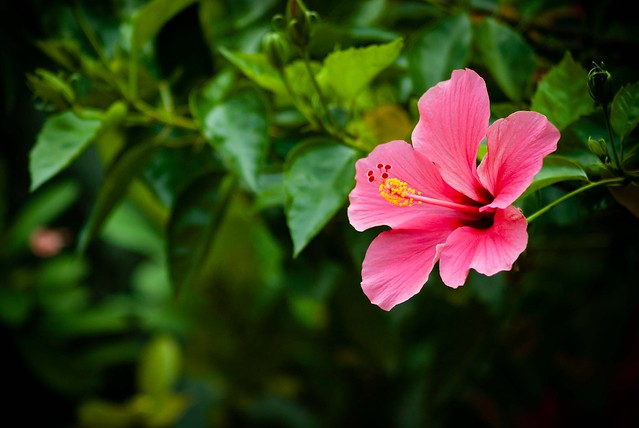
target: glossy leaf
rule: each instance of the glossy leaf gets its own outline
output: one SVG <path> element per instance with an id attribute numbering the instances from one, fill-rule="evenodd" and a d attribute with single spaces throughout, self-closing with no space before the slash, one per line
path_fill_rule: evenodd
<path id="1" fill-rule="evenodd" d="M 117 159 L 113 163 L 107 172 L 88 220 L 80 236 L 78 244 L 78 250 L 83 253 L 89 244 L 98 233 L 116 206 L 125 195 L 132 181 L 141 173 L 144 166 L 161 147 L 153 141 L 147 141 L 128 149 Z"/>
<path id="2" fill-rule="evenodd" d="M 510 27 L 492 18 L 485 18 L 475 29 L 475 43 L 483 64 L 490 72 L 502 91 L 512 100 L 517 101 L 525 99 L 532 89 L 533 75 L 536 69 L 536 62 L 535 53 L 522 36 Z"/>
<path id="3" fill-rule="evenodd" d="M 334 51 L 325 58 L 321 74 L 338 96 L 346 100 L 350 100 L 364 88 L 382 71 L 392 64 L 400 54 L 403 46 L 403 39 L 399 38 L 391 42 L 381 45 L 370 45 L 365 47 Z"/>
<path id="4" fill-rule="evenodd" d="M 588 176 L 581 166 L 572 160 L 556 155 L 549 155 L 544 160 L 542 168 L 536 175 L 527 190 L 520 196 L 520 200 L 528 195 L 545 187 L 559 182 L 572 180 L 583 181 L 588 181 Z"/>
<path id="5" fill-rule="evenodd" d="M 71 164 L 88 146 L 96 136 L 102 124 L 101 120 L 97 118 L 89 119 L 81 118 L 71 111 L 67 111 L 52 116 L 48 118 L 39 134 L 35 145 L 29 155 L 29 168 L 31 176 L 31 183 L 30 190 L 33 191 Z"/>
<path id="6" fill-rule="evenodd" d="M 466 64 L 470 54 L 470 47 L 472 36 L 472 30 L 470 18 L 467 14 L 460 14 L 442 20 L 427 30 L 420 34 L 410 48 L 408 54 L 411 76 L 414 86 L 414 92 L 420 95 L 438 82 L 449 79 L 453 69 L 463 68 Z"/>
<path id="7" fill-rule="evenodd" d="M 610 116 L 611 124 L 615 132 L 622 140 L 632 132 L 637 126 L 639 122 L 639 82 L 624 86 L 617 92 L 612 102 Z"/>
<path id="8" fill-rule="evenodd" d="M 355 151 L 347 147 L 333 143 L 329 140 L 318 139 L 304 142 L 289 153 L 284 168 L 284 180 L 286 195 L 286 218 L 294 246 L 293 255 L 297 256 L 320 231 L 344 204 L 347 196 L 354 184 L 354 165 L 357 155 Z"/>
<path id="9" fill-rule="evenodd" d="M 219 152 L 227 167 L 245 182 L 251 190 L 257 191 L 258 187 L 258 176 L 266 155 L 269 143 L 268 132 L 268 123 L 266 115 L 266 108 L 258 93 L 253 88 L 245 88 L 223 103 L 215 106 L 206 112 L 202 111 L 203 121 L 203 132 L 207 140 L 215 150 Z"/>
<path id="10" fill-rule="evenodd" d="M 161 28 L 172 18 L 184 9 L 195 2 L 197 0 L 152 0 L 143 7 L 136 16 L 134 26 L 132 42 L 132 48 L 136 51 L 156 35 Z"/>
<path id="11" fill-rule="evenodd" d="M 128 203 L 124 203 L 119 205 L 112 213 L 104 225 L 101 232 L 101 237 L 111 243 L 131 251 L 146 255 L 159 261 L 163 255 L 163 242 L 159 232 L 155 230 L 148 220 L 138 212 L 135 207 Z"/>
<path id="12" fill-rule="evenodd" d="M 571 53 L 566 53 L 561 62 L 551 68 L 538 84 L 536 91 L 532 98 L 531 109 L 543 114 L 561 131 L 581 117 L 592 112 L 594 108 L 594 104 L 588 92 L 587 83 L 587 71 L 573 59 Z"/>
<path id="13" fill-rule="evenodd" d="M 264 54 L 258 53 L 249 53 L 237 51 L 233 51 L 225 48 L 220 48 L 220 53 L 250 79 L 263 88 L 279 94 L 286 94 L 286 89 L 280 75 L 275 68 L 272 67 Z"/>
<path id="14" fill-rule="evenodd" d="M 195 145 L 197 146 L 172 148 L 166 147 L 159 151 L 149 162 L 143 172 L 144 180 L 162 204 L 167 207 L 173 207 L 176 199 L 184 187 L 196 177 L 220 168 L 215 163 L 211 147 L 207 145 Z"/>
<path id="15" fill-rule="evenodd" d="M 176 205 L 169 222 L 167 235 L 167 254 L 171 280 L 177 289 L 188 288 L 201 272 L 201 266 L 211 246 L 212 240 L 226 212 L 234 182 L 230 176 L 221 181 L 218 174 L 206 174 L 193 181 L 185 188 L 176 201 Z"/>
<path id="16" fill-rule="evenodd" d="M 209 111 L 216 105 L 222 102 L 225 97 L 227 96 L 236 80 L 236 73 L 230 68 L 221 71 L 208 81 L 200 88 L 190 93 L 189 100 L 189 107 L 194 118 L 202 124 L 206 114 Z"/>

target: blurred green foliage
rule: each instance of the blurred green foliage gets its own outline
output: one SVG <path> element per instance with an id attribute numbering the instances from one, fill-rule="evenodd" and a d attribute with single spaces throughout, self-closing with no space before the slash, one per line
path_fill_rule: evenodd
<path id="1" fill-rule="evenodd" d="M 592 425 L 633 426 L 639 418 L 639 288 L 639 206 L 638 173 L 639 72 L 634 61 L 639 43 L 635 18 L 616 2 L 521 0 L 398 1 L 168 0 L 52 1 L 0 2 L 1 141 L 0 166 L 0 326 L 9 378 L 1 424 L 61 427 L 306 427 L 377 426 L 398 428 L 452 426 L 520 427 Z M 494 120 L 521 108 L 543 112 L 562 132 L 559 148 L 518 203 L 527 215 L 588 183 L 624 180 L 625 187 L 595 187 L 559 205 L 530 224 L 530 245 L 513 270 L 489 278 L 473 273 L 462 289 L 447 289 L 435 274 L 417 297 L 387 313 L 370 304 L 359 288 L 361 262 L 375 231 L 356 233 L 346 221 L 346 198 L 353 185 L 354 162 L 378 144 L 408 137 L 417 118 L 416 102 L 423 92 L 461 67 L 475 68 L 487 81 Z M 601 105 L 589 97 L 588 72 L 596 61 L 612 75 L 614 98 Z"/>

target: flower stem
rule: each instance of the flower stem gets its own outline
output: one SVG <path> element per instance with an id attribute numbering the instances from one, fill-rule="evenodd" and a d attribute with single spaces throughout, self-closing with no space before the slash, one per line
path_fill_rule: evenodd
<path id="1" fill-rule="evenodd" d="M 619 185 L 623 183 L 626 179 L 622 177 L 617 177 L 590 183 L 571 192 L 555 200 L 549 204 L 527 217 L 528 224 L 551 209 L 574 196 L 583 192 L 597 187 L 609 185 Z"/>
<path id="2" fill-rule="evenodd" d="M 318 96 L 320 104 L 329 126 L 332 128 L 335 128 L 326 100 L 322 91 L 316 79 L 311 67 L 310 62 L 309 56 L 307 51 L 302 51 L 302 58 L 307 72 L 314 88 Z"/>
<path id="3" fill-rule="evenodd" d="M 623 173 L 622 166 L 618 156 L 610 121 L 609 105 L 603 105 L 602 108 L 604 115 L 607 130 L 609 135 L 610 145 L 612 149 L 614 159 L 617 170 Z"/>
<path id="4" fill-rule="evenodd" d="M 100 61 L 105 70 L 108 74 L 111 84 L 119 91 L 123 98 L 151 121 L 157 121 L 168 125 L 191 130 L 198 130 L 199 128 L 195 122 L 189 118 L 180 116 L 175 114 L 171 111 L 158 111 L 138 97 L 135 90 L 131 90 L 131 87 L 135 88 L 136 85 L 130 86 L 128 91 L 126 83 L 121 81 L 111 68 L 107 57 L 99 42 L 98 38 L 80 8 L 79 2 L 77 2 L 72 11 L 77 22 L 91 46 L 97 54 Z M 136 59 L 134 56 L 129 65 L 133 67 L 137 65 Z M 136 78 L 136 72 L 134 72 L 131 82 Z"/>
<path id="5" fill-rule="evenodd" d="M 293 103 L 311 124 L 314 127 L 319 125 L 330 135 L 336 138 L 346 145 L 359 151 L 364 151 L 352 137 L 338 128 L 334 123 L 330 114 L 326 100 L 322 91 L 316 79 L 311 67 L 308 55 L 305 51 L 300 50 L 300 56 L 302 57 L 304 65 L 314 88 L 318 96 L 322 110 L 321 114 L 314 109 L 311 102 L 310 111 L 302 104 L 296 94 L 293 90 L 284 68 L 280 69 L 279 73 L 287 91 L 291 97 Z M 326 119 L 327 120 L 323 120 L 322 113 Z"/>
<path id="6" fill-rule="evenodd" d="M 280 76 L 291 99 L 293 103 L 304 117 L 309 121 L 314 128 L 318 127 L 318 119 L 315 118 L 315 114 L 309 114 L 306 110 L 305 106 L 300 102 L 298 97 L 293 90 L 285 70 L 283 67 L 279 71 Z"/>

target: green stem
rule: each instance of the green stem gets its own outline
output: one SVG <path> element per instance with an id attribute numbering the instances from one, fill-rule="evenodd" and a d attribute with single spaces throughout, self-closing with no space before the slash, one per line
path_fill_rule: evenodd
<path id="1" fill-rule="evenodd" d="M 325 123 L 319 115 L 314 111 L 311 105 L 311 113 L 309 114 L 306 107 L 301 103 L 293 90 L 285 70 L 280 68 L 279 72 L 286 89 L 290 96 L 294 104 L 297 108 L 311 124 L 314 127 L 321 126 L 327 133 L 343 142 L 346 145 L 359 151 L 364 151 L 361 147 L 357 145 L 353 138 L 340 131 L 332 122 L 323 94 L 314 76 L 306 55 L 302 53 L 307 71 L 315 89 L 318 94 L 323 109 L 329 123 Z"/>
<path id="2" fill-rule="evenodd" d="M 304 117 L 309 121 L 314 128 L 318 128 L 318 121 L 321 122 L 314 114 L 310 115 L 308 113 L 305 106 L 300 102 L 297 96 L 294 92 L 284 68 L 280 68 L 278 71 L 287 91 L 291 98 L 293 103 Z"/>
<path id="3" fill-rule="evenodd" d="M 614 156 L 615 165 L 618 171 L 622 172 L 622 166 L 619 160 L 612 130 L 610 122 L 609 105 L 603 105 L 602 108 L 604 115 L 606 126 L 608 132 L 610 143 L 611 148 L 612 146 L 613 158 Z"/>
<path id="4" fill-rule="evenodd" d="M 543 214 L 547 212 L 551 209 L 565 201 L 581 193 L 594 188 L 602 186 L 611 185 L 619 185 L 623 183 L 626 179 L 622 177 L 615 177 L 588 184 L 573 191 L 557 199 L 534 213 L 527 217 L 528 224 L 530 223 Z"/>
<path id="5" fill-rule="evenodd" d="M 301 54 L 307 72 L 309 76 L 313 86 L 317 94 L 324 114 L 328 123 L 331 128 L 335 128 L 326 100 L 322 91 L 316 79 L 311 67 L 308 52 L 304 51 Z"/>
<path id="6" fill-rule="evenodd" d="M 153 121 L 158 121 L 166 124 L 191 130 L 199 130 L 197 124 L 191 119 L 173 114 L 169 111 L 164 112 L 158 111 L 136 96 L 137 78 L 137 70 L 133 71 L 129 74 L 130 80 L 130 85 L 128 90 L 124 81 L 123 83 L 119 78 L 111 69 L 109 65 L 108 60 L 99 42 L 97 37 L 82 12 L 78 2 L 73 9 L 73 13 L 80 27 L 108 73 L 112 84 L 130 104 Z M 137 61 L 134 56 L 128 65 L 131 67 L 137 67 Z"/>
<path id="7" fill-rule="evenodd" d="M 103 66 L 109 71 L 110 71 L 108 60 L 98 41 L 97 37 L 93 31 L 89 23 L 82 12 L 79 2 L 76 2 L 72 10 L 73 15 L 89 43 L 98 56 Z"/>

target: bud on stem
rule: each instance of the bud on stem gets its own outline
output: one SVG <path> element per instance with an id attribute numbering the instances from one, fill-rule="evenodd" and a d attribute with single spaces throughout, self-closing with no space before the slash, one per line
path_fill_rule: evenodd
<path id="1" fill-rule="evenodd" d="M 300 49 L 304 49 L 309 45 L 314 27 L 318 19 L 317 13 L 313 11 L 309 11 L 301 0 L 289 0 L 286 8 L 287 34 L 289 39 L 292 44 Z"/>
<path id="2" fill-rule="evenodd" d="M 594 67 L 588 72 L 588 87 L 590 95 L 595 102 L 600 105 L 606 106 L 613 100 L 614 94 L 613 82 L 611 74 L 607 71 L 603 62 L 599 63 L 601 64 L 594 63 Z"/>
<path id="3" fill-rule="evenodd" d="M 276 69 L 281 71 L 288 62 L 290 52 L 290 48 L 287 39 L 279 32 L 269 32 L 262 38 L 262 47 L 270 64 Z"/>

